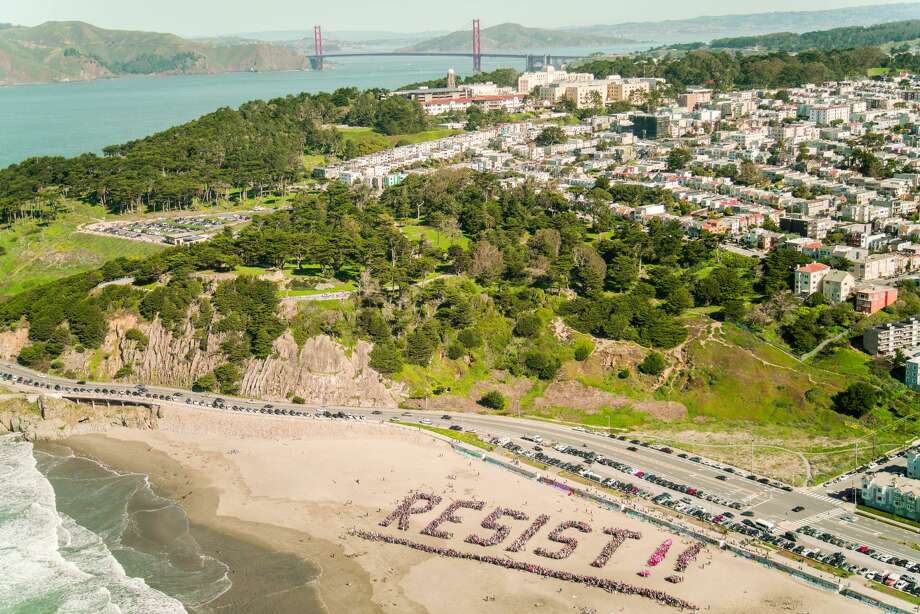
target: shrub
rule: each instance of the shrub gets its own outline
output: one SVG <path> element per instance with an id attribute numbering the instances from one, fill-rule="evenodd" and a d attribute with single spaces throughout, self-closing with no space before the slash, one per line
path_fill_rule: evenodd
<path id="1" fill-rule="evenodd" d="M 555 376 L 561 366 L 559 359 L 553 355 L 539 350 L 531 350 L 524 355 L 524 365 L 529 373 L 543 380 L 550 380 Z"/>
<path id="2" fill-rule="evenodd" d="M 618 378 L 621 379 L 627 379 L 629 378 L 631 373 L 629 367 L 625 367 L 619 371 L 618 374 Z"/>
<path id="3" fill-rule="evenodd" d="M 481 347 L 483 343 L 482 335 L 477 331 L 473 329 L 463 329 L 458 336 L 458 340 L 465 348 L 472 350 Z"/>
<path id="4" fill-rule="evenodd" d="M 402 368 L 402 356 L 392 341 L 375 344 L 370 354 L 369 366 L 381 373 L 387 375 L 398 373 Z"/>
<path id="5" fill-rule="evenodd" d="M 664 371 L 666 367 L 666 362 L 664 357 L 658 352 L 650 352 L 638 366 L 639 371 L 645 374 L 655 376 L 661 375 Z"/>
<path id="6" fill-rule="evenodd" d="M 833 402 L 835 411 L 851 417 L 860 418 L 873 409 L 878 402 L 878 392 L 876 388 L 864 382 L 858 382 L 851 385 L 845 390 L 838 393 L 833 397 Z"/>
<path id="7" fill-rule="evenodd" d="M 436 320 L 430 320 L 419 326 L 406 337 L 405 355 L 407 362 L 425 367 L 429 364 L 431 357 L 438 345 L 439 339 Z"/>
<path id="8" fill-rule="evenodd" d="M 85 347 L 96 348 L 100 346 L 104 340 L 107 332 L 107 324 L 104 313 L 95 303 L 88 301 L 83 301 L 70 310 L 68 317 L 69 330 L 73 333 Z"/>
<path id="9" fill-rule="evenodd" d="M 542 327 L 542 322 L 539 316 L 535 314 L 528 314 L 521 317 L 516 323 L 514 329 L 515 336 L 531 338 L 538 336 Z"/>
<path id="10" fill-rule="evenodd" d="M 38 367 L 47 361 L 46 347 L 44 343 L 37 343 L 25 347 L 21 350 L 17 358 L 17 362 L 22 365 L 28 367 Z"/>
<path id="11" fill-rule="evenodd" d="M 593 352 L 595 348 L 593 342 L 585 338 L 580 338 L 575 342 L 574 355 L 575 360 L 581 362 L 587 359 Z"/>
<path id="12" fill-rule="evenodd" d="M 389 338 L 391 334 L 389 326 L 383 316 L 379 309 L 375 309 L 367 308 L 360 311 L 357 319 L 360 330 L 371 338 L 375 342 L 379 342 Z"/>
<path id="13" fill-rule="evenodd" d="M 218 385 L 220 392 L 224 394 L 237 394 L 239 391 L 239 381 L 241 377 L 240 369 L 233 364 L 229 363 L 225 363 L 214 369 L 214 376 Z"/>
<path id="14" fill-rule="evenodd" d="M 496 390 L 491 390 L 483 395 L 478 401 L 478 404 L 484 407 L 496 410 L 501 410 L 506 407 L 507 401 L 504 395 L 500 392 Z"/>
<path id="15" fill-rule="evenodd" d="M 213 392 L 217 386 L 217 380 L 213 373 L 209 373 L 196 380 L 193 384 L 193 391 L 198 392 Z"/>
<path id="16" fill-rule="evenodd" d="M 125 340 L 135 342 L 137 349 L 141 351 L 145 350 L 149 343 L 149 337 L 138 328 L 132 328 L 125 332 Z"/>
<path id="17" fill-rule="evenodd" d="M 303 397 L 298 396 L 294 396 L 291 400 L 294 404 L 300 405 L 304 405 L 306 401 Z"/>
<path id="18" fill-rule="evenodd" d="M 124 365 L 115 373 L 114 378 L 117 379 L 122 379 L 130 376 L 134 374 L 133 368 L 129 365 Z"/>
<path id="19" fill-rule="evenodd" d="M 447 355 L 449 359 L 455 360 L 459 359 L 466 355 L 466 350 L 461 344 L 457 343 L 453 343 L 448 347 L 447 351 Z"/>

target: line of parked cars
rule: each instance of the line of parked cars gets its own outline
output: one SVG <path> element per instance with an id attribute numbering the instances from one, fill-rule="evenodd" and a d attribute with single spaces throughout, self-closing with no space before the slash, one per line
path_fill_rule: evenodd
<path id="1" fill-rule="evenodd" d="M 903 568 L 912 573 L 920 573 L 920 562 L 880 552 L 864 544 L 859 544 L 845 540 L 825 531 L 809 526 L 804 526 L 799 528 L 797 532 L 848 550 L 858 552 L 883 563 Z M 900 575 L 872 569 L 851 564 L 847 564 L 840 567 L 869 579 L 915 595 L 920 596 L 920 587 L 915 577 L 906 574 Z"/>
<path id="2" fill-rule="evenodd" d="M 742 509 L 743 505 L 739 502 L 730 500 L 683 483 L 676 482 L 640 469 L 636 469 L 624 463 L 602 456 L 591 450 L 561 444 L 554 447 L 557 452 L 576 456 L 581 458 L 589 465 L 596 463 L 612 468 L 626 474 L 674 491 L 734 509 Z"/>
<path id="3" fill-rule="evenodd" d="M 778 481 L 748 473 L 743 473 L 734 467 L 730 466 L 686 453 L 681 452 L 676 454 L 677 457 L 706 466 L 724 472 L 724 474 L 734 474 L 749 480 L 787 492 L 792 492 L 792 487 Z M 627 448 L 631 451 L 638 451 L 638 447 L 641 447 L 667 454 L 674 454 L 674 450 L 666 446 L 654 444 L 636 439 L 630 440 L 626 435 L 622 435 L 615 438 L 621 441 L 630 443 L 633 447 Z M 716 480 L 725 481 L 729 476 L 716 476 Z"/>

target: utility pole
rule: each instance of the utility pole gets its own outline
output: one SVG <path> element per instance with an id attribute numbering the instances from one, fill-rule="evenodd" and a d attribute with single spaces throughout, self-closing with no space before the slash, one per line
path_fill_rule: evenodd
<path id="1" fill-rule="evenodd" d="M 755 467 L 754 446 L 754 438 L 752 435 L 751 446 L 751 473 L 754 474 L 755 472 Z"/>
<path id="2" fill-rule="evenodd" d="M 857 503 L 857 479 L 855 469 L 857 467 L 859 467 L 859 452 L 858 448 L 859 446 L 859 442 L 857 439 L 855 448 L 856 464 L 852 475 L 853 479 L 853 487 L 852 485 L 853 493 L 853 501 L 854 507 Z"/>

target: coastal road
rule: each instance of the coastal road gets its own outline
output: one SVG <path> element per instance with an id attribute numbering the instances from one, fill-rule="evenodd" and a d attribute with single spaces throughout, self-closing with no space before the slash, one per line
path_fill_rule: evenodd
<path id="1" fill-rule="evenodd" d="M 678 456 L 678 449 L 668 453 L 598 433 L 550 422 L 531 419 L 466 413 L 407 411 L 392 408 L 323 406 L 257 401 L 157 386 L 80 382 L 45 375 L 14 364 L 0 363 L 0 385 L 26 392 L 89 402 L 137 403 L 203 407 L 225 411 L 258 412 L 269 408 L 303 413 L 312 418 L 317 411 L 343 412 L 366 419 L 415 421 L 426 419 L 443 429 L 455 424 L 476 432 L 483 438 L 509 438 L 519 445 L 532 448 L 534 444 L 521 438 L 542 437 L 544 452 L 570 462 L 581 462 L 579 458 L 554 451 L 548 446 L 560 444 L 591 451 L 648 473 L 710 493 L 730 502 L 737 502 L 757 518 L 774 523 L 780 531 L 811 525 L 845 540 L 867 545 L 880 552 L 920 562 L 920 552 L 914 548 L 920 537 L 913 532 L 856 515 L 854 506 L 828 496 L 825 492 L 807 489 L 785 489 L 748 479 L 749 471 L 716 463 L 709 465 Z M 595 463 L 590 470 L 603 476 L 631 483 L 655 494 L 666 491 L 677 500 L 687 495 Z M 904 573 L 904 569 L 887 565 L 854 551 L 844 551 L 849 561 L 866 567 Z M 821 548 L 823 552 L 837 552 L 842 548 L 800 535 L 799 543 Z M 731 508 L 692 497 L 693 503 L 719 514 Z M 797 507 L 805 508 L 800 512 L 792 512 Z"/>

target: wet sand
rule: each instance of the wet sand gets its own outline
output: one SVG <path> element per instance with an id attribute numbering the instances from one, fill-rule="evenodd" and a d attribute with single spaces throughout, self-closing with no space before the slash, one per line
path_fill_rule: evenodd
<path id="1" fill-rule="evenodd" d="M 337 550 L 334 546 L 289 529 L 217 515 L 219 491 L 199 472 L 140 442 L 123 441 L 96 435 L 74 437 L 64 442 L 78 454 L 98 460 L 118 470 L 147 474 L 158 494 L 179 503 L 189 517 L 191 533 L 203 551 L 228 565 L 232 588 L 217 599 L 203 607 L 189 610 L 195 614 L 222 613 L 321 614 L 329 611 L 319 594 L 317 581 L 323 571 L 313 558 L 329 558 Z M 327 564 L 323 566 L 328 572 L 348 574 L 350 570 Z"/>

